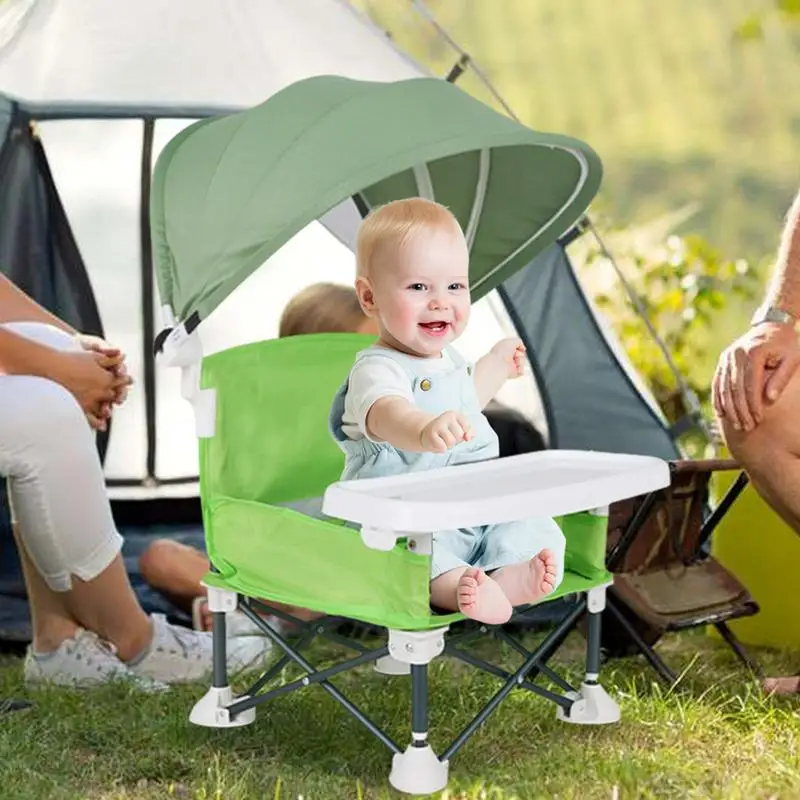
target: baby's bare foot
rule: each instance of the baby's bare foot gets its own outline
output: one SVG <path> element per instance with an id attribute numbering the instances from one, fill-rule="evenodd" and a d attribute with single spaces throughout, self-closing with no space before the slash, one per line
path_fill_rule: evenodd
<path id="1" fill-rule="evenodd" d="M 511 565 L 502 568 L 493 573 L 492 577 L 504 592 L 510 603 L 514 607 L 533 603 L 554 591 L 556 584 L 557 571 L 556 560 L 552 552 L 548 549 L 544 549 L 529 561 Z"/>
<path id="2" fill-rule="evenodd" d="M 459 609 L 465 616 L 487 624 L 503 624 L 510 619 L 512 612 L 512 606 L 503 591 L 494 580 L 485 574 L 482 570 L 472 568 L 466 570 L 459 580 L 457 587 L 457 600 Z"/>

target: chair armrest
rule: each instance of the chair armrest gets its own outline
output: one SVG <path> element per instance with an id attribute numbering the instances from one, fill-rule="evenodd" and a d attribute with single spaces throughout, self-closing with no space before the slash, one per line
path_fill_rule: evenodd
<path id="1" fill-rule="evenodd" d="M 734 459 L 690 459 L 671 461 L 669 463 L 671 470 L 676 473 L 706 473 L 722 471 L 741 470 L 742 466 Z"/>

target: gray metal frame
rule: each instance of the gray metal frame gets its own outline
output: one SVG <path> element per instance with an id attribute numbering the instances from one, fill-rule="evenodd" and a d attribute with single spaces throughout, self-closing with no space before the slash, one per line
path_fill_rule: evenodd
<path id="1" fill-rule="evenodd" d="M 238 607 L 284 654 L 242 693 L 242 698 L 226 706 L 231 718 L 266 701 L 311 685 L 320 685 L 391 751 L 396 754 L 403 752 L 401 747 L 361 710 L 328 681 L 335 675 L 375 661 L 389 654 L 388 645 L 370 649 L 354 638 L 342 635 L 331 629 L 344 620 L 339 617 L 326 617 L 310 622 L 301 621 L 260 601 L 239 596 Z M 587 595 L 581 594 L 535 650 L 529 650 L 502 626 L 481 625 L 450 634 L 446 639 L 443 655 L 455 658 L 503 681 L 502 686 L 438 757 L 441 762 L 448 762 L 515 688 L 531 692 L 563 708 L 568 717 L 578 690 L 547 666 L 583 614 L 588 614 L 588 630 L 586 672 L 590 675 L 599 673 L 601 612 L 589 613 Z M 426 747 L 428 730 L 428 698 L 427 665 L 410 665 L 412 685 L 410 719 L 415 746 Z M 522 663 L 513 673 L 462 649 L 472 640 L 487 635 L 509 646 L 523 658 Z M 317 669 L 300 653 L 318 636 L 355 651 L 356 656 L 321 670 Z M 228 686 L 225 653 L 226 633 L 224 612 L 213 612 L 214 661 L 213 687 Z M 297 625 L 297 639 L 293 646 L 261 617 L 259 611 Z M 266 691 L 262 691 L 292 661 L 306 672 L 299 678 Z M 541 674 L 565 692 L 560 694 L 533 683 Z M 510 623 L 524 621 L 528 609 L 515 614 Z"/>

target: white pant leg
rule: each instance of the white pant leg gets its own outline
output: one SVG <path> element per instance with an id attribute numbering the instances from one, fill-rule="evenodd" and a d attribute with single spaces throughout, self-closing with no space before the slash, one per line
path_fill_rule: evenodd
<path id="1" fill-rule="evenodd" d="M 22 540 L 32 562 L 53 591 L 68 591 L 71 587 L 71 576 L 75 575 L 84 580 L 92 579 L 105 569 L 121 549 L 122 540 L 114 525 L 93 432 L 73 395 L 57 383 L 38 377 L 0 374 L 0 474 L 8 478 L 10 501 Z M 58 349 L 75 349 L 75 342 L 59 329 L 37 323 L 9 323 L 4 327 Z"/>

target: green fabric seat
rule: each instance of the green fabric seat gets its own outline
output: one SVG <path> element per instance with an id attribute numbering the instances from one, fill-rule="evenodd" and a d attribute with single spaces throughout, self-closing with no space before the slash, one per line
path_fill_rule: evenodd
<path id="1" fill-rule="evenodd" d="M 370 345 L 372 338 L 355 334 L 316 334 L 244 345 L 204 358 L 201 387 L 216 394 L 216 429 L 214 437 L 200 440 L 201 490 L 209 558 L 217 571 L 206 575 L 206 583 L 244 594 L 396 629 L 421 630 L 444 626 L 464 618 L 459 614 L 433 614 L 429 605 L 430 557 L 410 552 L 402 538 L 390 552 L 371 549 L 362 542 L 359 532 L 337 520 L 316 519 L 280 504 L 321 496 L 328 485 L 339 479 L 344 457 L 327 430 L 327 418 L 332 396 L 347 374 L 357 352 Z M 584 513 L 558 519 L 568 541 L 564 581 L 548 601 L 607 583 L 612 578 L 604 567 L 606 518 Z"/>

